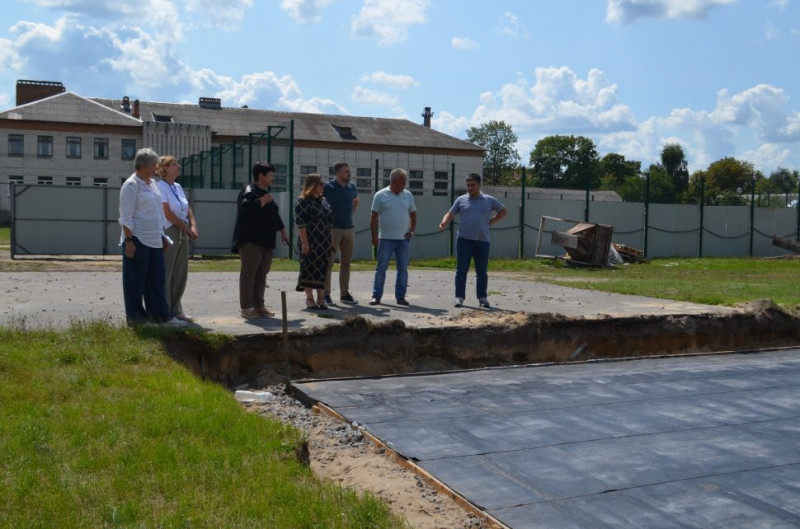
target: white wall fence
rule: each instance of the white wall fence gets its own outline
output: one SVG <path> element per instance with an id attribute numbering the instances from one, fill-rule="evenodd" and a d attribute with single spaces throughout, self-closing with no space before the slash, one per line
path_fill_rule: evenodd
<path id="1" fill-rule="evenodd" d="M 752 227 L 750 206 L 705 206 L 701 230 L 699 205 L 649 205 L 647 230 L 645 230 L 645 205 L 641 203 L 605 202 L 589 202 L 589 222 L 613 225 L 613 241 L 644 250 L 647 232 L 647 257 L 740 257 L 749 255 L 752 243 L 752 256 L 772 256 L 790 253 L 772 245 L 773 235 L 793 239 L 797 237 L 798 214 L 794 208 L 774 209 L 754 208 Z M 118 214 L 119 188 L 12 185 L 10 194 L 12 257 L 28 255 L 107 255 L 120 253 Z M 532 258 L 535 253 L 541 216 L 546 216 L 577 220 L 583 220 L 586 202 L 570 200 L 529 200 L 525 202 L 523 222 L 519 199 L 506 199 L 509 216 L 492 228 L 491 257 L 496 258 L 515 258 L 519 256 L 521 243 L 523 257 Z M 237 190 L 186 189 L 199 225 L 200 239 L 193 244 L 193 254 L 212 255 L 229 254 L 235 217 Z M 450 229 L 439 233 L 438 224 L 450 205 L 449 197 L 417 196 L 418 220 L 415 237 L 411 245 L 411 259 L 419 259 L 448 256 L 450 248 Z M 372 255 L 369 228 L 369 215 L 372 196 L 364 194 L 355 215 L 356 237 L 355 259 L 369 259 Z M 275 197 L 284 223 L 289 227 L 291 211 L 288 193 L 277 193 Z M 549 244 L 550 236 L 544 234 L 542 254 L 562 255 L 564 249 Z M 547 223 L 547 231 L 568 229 L 567 224 Z M 288 249 L 278 244 L 276 257 L 288 257 Z"/>

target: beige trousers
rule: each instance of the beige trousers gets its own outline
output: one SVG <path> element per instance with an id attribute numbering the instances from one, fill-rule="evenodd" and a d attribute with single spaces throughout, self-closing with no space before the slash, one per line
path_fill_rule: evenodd
<path id="1" fill-rule="evenodd" d="M 355 234 L 354 229 L 343 229 L 333 228 L 332 232 L 334 242 L 338 248 L 340 259 L 339 281 L 340 297 L 349 293 L 349 286 L 351 263 L 354 250 Z M 331 255 L 326 273 L 325 288 L 325 294 L 329 296 L 331 292 L 332 274 L 335 255 Z"/>
<path id="2" fill-rule="evenodd" d="M 177 316 L 183 314 L 182 303 L 182 296 L 185 291 L 188 277 L 189 243 L 188 236 L 176 226 L 171 226 L 166 230 L 166 234 L 172 239 L 173 244 L 167 248 L 164 254 L 166 269 L 166 297 L 170 312 L 172 316 Z"/>

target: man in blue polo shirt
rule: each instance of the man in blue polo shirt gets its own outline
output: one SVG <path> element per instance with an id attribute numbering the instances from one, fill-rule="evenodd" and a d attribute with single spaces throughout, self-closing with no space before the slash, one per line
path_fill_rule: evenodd
<path id="1" fill-rule="evenodd" d="M 470 261 L 474 260 L 475 265 L 477 297 L 481 308 L 490 308 L 488 297 L 488 266 L 490 243 L 490 226 L 504 218 L 508 212 L 498 200 L 481 192 L 481 176 L 472 172 L 466 178 L 467 193 L 458 197 L 450 209 L 444 216 L 439 226 L 440 230 L 444 230 L 452 219 L 458 215 L 459 219 L 456 247 L 457 268 L 455 278 L 455 307 L 462 307 L 465 298 L 466 278 L 470 265 Z"/>
<path id="2" fill-rule="evenodd" d="M 333 304 L 330 294 L 335 253 L 338 249 L 340 266 L 339 277 L 340 299 L 343 303 L 352 304 L 358 304 L 349 291 L 350 268 L 354 247 L 354 232 L 353 215 L 357 208 L 359 201 L 356 187 L 351 181 L 351 173 L 348 163 L 340 162 L 333 166 L 335 177 L 324 185 L 323 195 L 330 204 L 333 214 L 333 254 L 330 258 L 326 274 L 324 298 L 325 303 L 329 305 Z"/>

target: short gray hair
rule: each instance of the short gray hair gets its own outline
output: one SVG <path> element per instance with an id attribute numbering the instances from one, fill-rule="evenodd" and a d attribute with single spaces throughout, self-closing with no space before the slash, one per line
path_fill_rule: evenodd
<path id="1" fill-rule="evenodd" d="M 400 168 L 396 168 L 391 171 L 390 176 L 390 181 L 394 181 L 398 178 L 401 177 L 405 180 L 407 181 L 408 179 L 407 173 L 404 169 Z"/>
<path id="2" fill-rule="evenodd" d="M 134 160 L 135 169 L 138 170 L 152 165 L 156 165 L 159 161 L 159 156 L 153 149 L 149 148 L 141 148 L 136 154 Z"/>

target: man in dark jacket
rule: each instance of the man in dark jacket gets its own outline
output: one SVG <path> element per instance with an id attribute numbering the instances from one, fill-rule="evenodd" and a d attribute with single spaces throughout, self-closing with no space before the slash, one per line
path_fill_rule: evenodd
<path id="1" fill-rule="evenodd" d="M 239 291 L 241 315 L 249 319 L 276 314 L 266 307 L 264 297 L 266 286 L 266 277 L 270 269 L 276 242 L 276 234 L 280 232 L 283 244 L 288 244 L 288 235 L 273 197 L 269 190 L 273 180 L 275 168 L 271 165 L 263 162 L 257 162 L 252 169 L 253 181 L 239 195 L 236 221 L 233 235 L 232 252 L 240 255 L 241 264 L 239 283 Z"/>

